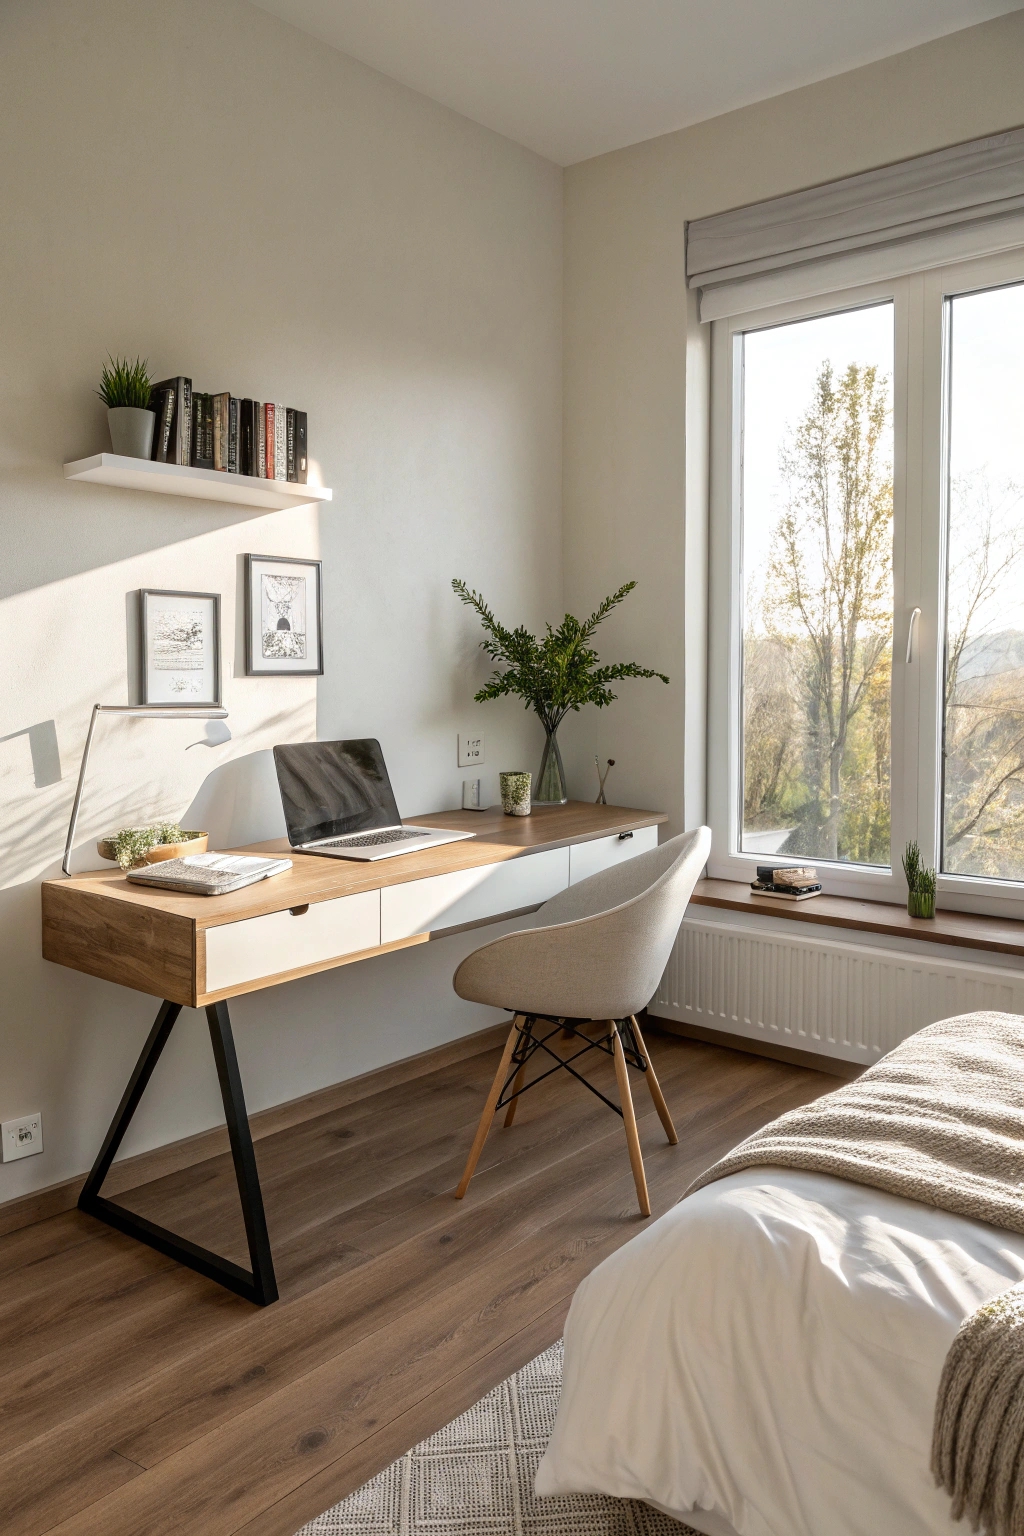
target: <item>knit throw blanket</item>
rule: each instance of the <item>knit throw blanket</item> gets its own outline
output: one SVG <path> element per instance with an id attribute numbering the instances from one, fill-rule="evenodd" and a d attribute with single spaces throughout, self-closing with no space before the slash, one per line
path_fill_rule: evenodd
<path id="1" fill-rule="evenodd" d="M 751 1166 L 772 1165 L 825 1173 L 880 1189 L 1024 1235 L 1024 1016 L 979 1012 L 942 1021 L 918 1031 L 852 1083 L 769 1123 L 699 1177 L 686 1193 Z M 989 1536 L 1024 1536 L 1024 1286 L 1021 1282 L 965 1318 L 948 1352 L 938 1388 L 932 1444 L 932 1471 L 953 1500 L 953 1519 L 967 1515 L 976 1531 L 983 1525 Z"/>

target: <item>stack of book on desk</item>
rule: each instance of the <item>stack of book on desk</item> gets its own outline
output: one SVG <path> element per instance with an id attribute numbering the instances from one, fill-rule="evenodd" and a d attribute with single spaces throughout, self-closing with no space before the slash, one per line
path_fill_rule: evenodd
<path id="1" fill-rule="evenodd" d="M 758 895 L 793 901 L 806 900 L 820 893 L 822 889 L 814 866 L 787 867 L 757 866 L 757 879 L 751 883 L 751 890 Z"/>

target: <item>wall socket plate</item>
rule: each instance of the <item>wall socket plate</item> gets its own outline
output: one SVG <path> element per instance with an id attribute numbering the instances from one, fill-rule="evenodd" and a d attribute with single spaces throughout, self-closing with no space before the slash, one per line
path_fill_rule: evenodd
<path id="1" fill-rule="evenodd" d="M 458 767 L 467 768 L 480 766 L 484 759 L 484 741 L 482 735 L 468 735 L 458 734 Z"/>
<path id="2" fill-rule="evenodd" d="M 2 1139 L 2 1161 L 5 1163 L 42 1152 L 43 1146 L 41 1112 L 0 1123 L 0 1139 Z"/>

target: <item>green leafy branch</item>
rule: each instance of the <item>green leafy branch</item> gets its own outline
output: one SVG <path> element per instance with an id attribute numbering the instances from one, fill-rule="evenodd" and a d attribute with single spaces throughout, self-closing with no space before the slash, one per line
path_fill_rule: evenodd
<path id="1" fill-rule="evenodd" d="M 602 708 L 618 697 L 608 685 L 626 678 L 657 678 L 667 684 L 669 677 L 631 662 L 604 665 L 589 642 L 597 628 L 637 585 L 631 580 L 605 599 L 585 622 L 567 613 L 556 629 L 548 622 L 540 639 L 521 626 L 512 630 L 501 624 L 481 594 L 469 588 L 463 580 L 454 579 L 451 586 L 462 602 L 476 611 L 486 633 L 480 647 L 505 670 L 496 670 L 474 697 L 479 703 L 512 694 L 523 700 L 525 709 L 533 709 L 547 729 L 553 733 L 570 710 L 578 712 L 587 703 Z"/>

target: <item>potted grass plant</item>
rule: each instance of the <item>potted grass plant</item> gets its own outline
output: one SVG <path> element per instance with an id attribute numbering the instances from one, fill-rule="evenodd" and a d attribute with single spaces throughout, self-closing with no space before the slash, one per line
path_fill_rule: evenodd
<path id="1" fill-rule="evenodd" d="M 626 678 L 657 678 L 667 685 L 669 677 L 631 662 L 603 665 L 589 642 L 596 628 L 636 586 L 635 580 L 626 583 L 601 603 L 596 611 L 584 622 L 567 613 L 557 628 L 547 623 L 545 634 L 538 639 L 521 626 L 512 631 L 500 623 L 481 595 L 456 578 L 451 585 L 462 602 L 476 611 L 487 634 L 480 647 L 502 666 L 473 697 L 480 702 L 511 694 L 523 699 L 525 707 L 534 711 L 545 728 L 545 746 L 533 801 L 538 804 L 565 804 L 567 799 L 564 769 L 557 738 L 557 729 L 569 711 L 578 711 L 587 703 L 603 708 L 617 697 L 608 684 Z"/>
<path id="2" fill-rule="evenodd" d="M 138 358 L 132 363 L 126 358 L 109 357 L 101 372 L 100 387 L 96 392 L 106 406 L 112 447 L 115 454 L 147 459 L 152 456 L 156 414 L 151 408 L 152 381 L 148 371 L 148 362 Z"/>
<path id="3" fill-rule="evenodd" d="M 935 919 L 936 871 L 922 865 L 919 845 L 915 840 L 907 843 L 902 862 L 908 889 L 907 911 L 911 917 Z"/>

